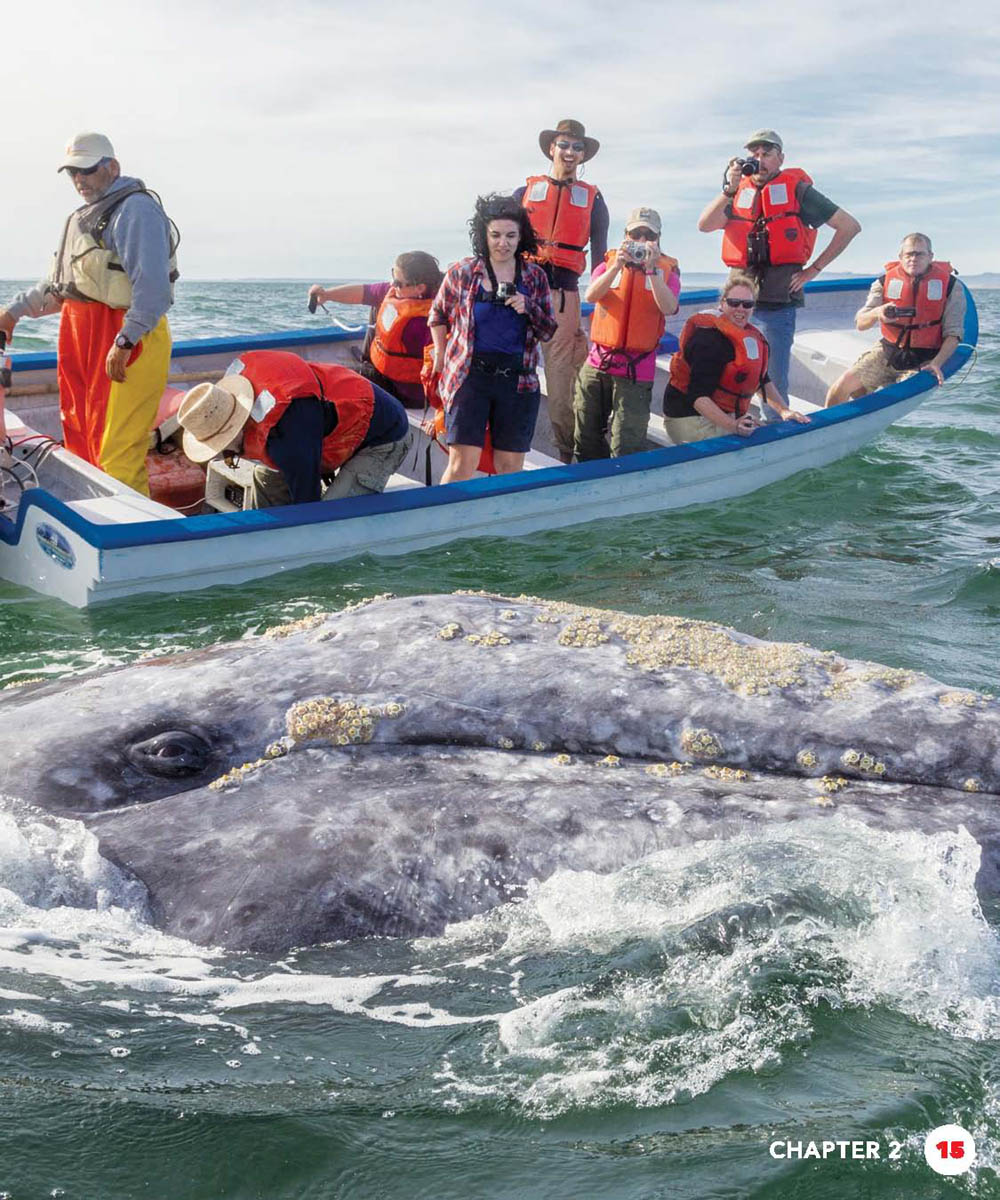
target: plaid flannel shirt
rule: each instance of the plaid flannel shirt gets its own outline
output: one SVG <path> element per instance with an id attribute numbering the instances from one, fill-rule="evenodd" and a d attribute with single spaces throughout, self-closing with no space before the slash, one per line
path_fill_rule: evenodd
<path id="1" fill-rule="evenodd" d="M 452 265 L 446 273 L 428 316 L 428 326 L 445 325 L 449 331 L 439 389 L 442 401 L 447 409 L 469 374 L 473 355 L 475 335 L 474 306 L 480 282 L 488 276 L 482 258 L 472 257 Z M 550 340 L 557 328 L 547 279 L 543 270 L 534 263 L 522 259 L 522 285 L 525 289 L 525 313 L 527 324 L 522 376 L 518 378 L 518 390 L 524 392 L 539 390 L 537 370 L 540 359 L 539 342 Z"/>

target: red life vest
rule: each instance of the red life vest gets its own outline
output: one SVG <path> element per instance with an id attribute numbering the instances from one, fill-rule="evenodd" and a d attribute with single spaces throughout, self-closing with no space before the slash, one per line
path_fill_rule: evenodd
<path id="1" fill-rule="evenodd" d="M 322 470 L 334 471 L 354 454 L 368 432 L 374 407 L 374 394 L 370 382 L 348 368 L 334 364 L 309 363 L 293 353 L 282 351 L 248 351 L 241 356 L 239 373 L 249 380 L 254 389 L 255 399 L 251 415 L 244 428 L 244 456 L 278 469 L 266 450 L 267 437 L 293 400 L 305 396 L 317 396 L 335 404 L 339 424 L 322 442 Z"/>
<path id="2" fill-rule="evenodd" d="M 886 263 L 883 285 L 883 302 L 917 309 L 913 317 L 898 316 L 890 320 L 884 318 L 880 323 L 881 338 L 890 346 L 905 349 L 939 349 L 942 343 L 942 319 L 949 295 L 954 282 L 954 270 L 949 262 L 934 261 L 923 275 L 916 280 L 905 272 L 898 261 Z"/>
<path id="3" fill-rule="evenodd" d="M 382 301 L 376 318 L 374 337 L 369 350 L 371 362 L 379 372 L 394 382 L 419 383 L 423 359 L 423 352 L 416 358 L 405 348 L 404 335 L 410 321 L 421 318 L 427 319 L 433 299 L 409 299 L 395 296 L 391 290 Z"/>
<path id="4" fill-rule="evenodd" d="M 652 278 L 642 270 L 625 266 L 613 287 L 595 305 L 590 328 L 590 339 L 602 348 L 643 356 L 657 347 L 665 329 L 665 317 L 657 305 L 652 289 Z M 676 259 L 661 254 L 657 264 L 666 281 L 677 267 Z M 610 269 L 617 255 L 617 250 L 610 250 L 605 257 L 606 267 Z"/>
<path id="5" fill-rule="evenodd" d="M 817 231 L 806 226 L 800 218 L 797 190 L 800 184 L 812 184 L 811 178 L 800 168 L 786 168 L 759 188 L 749 179 L 741 180 L 732 203 L 732 215 L 724 227 L 722 250 L 723 262 L 730 267 L 771 266 L 791 264 L 804 265 L 810 258 L 816 241 Z M 767 261 L 750 263 L 748 252 L 748 238 L 754 229 L 766 235 Z"/>
<path id="6" fill-rule="evenodd" d="M 591 215 L 598 188 L 581 181 L 567 181 L 559 183 L 547 176 L 532 176 L 527 179 L 522 204 L 527 211 L 540 248 L 533 261 L 566 268 L 579 275 L 586 269 L 585 251 L 590 239 Z"/>
<path id="7" fill-rule="evenodd" d="M 768 344 L 762 334 L 751 324 L 741 329 L 720 314 L 698 313 L 688 319 L 682 330 L 679 340 L 679 348 L 671 357 L 669 384 L 687 396 L 692 368 L 686 357 L 687 346 L 693 333 L 698 329 L 713 328 L 723 334 L 732 344 L 735 357 L 722 371 L 719 382 L 711 398 L 723 411 L 738 418 L 745 414 L 766 373 L 768 360 Z"/>

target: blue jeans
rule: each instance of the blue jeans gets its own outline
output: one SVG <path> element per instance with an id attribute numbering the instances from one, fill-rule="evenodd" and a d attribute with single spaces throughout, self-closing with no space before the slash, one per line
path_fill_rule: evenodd
<path id="1" fill-rule="evenodd" d="M 773 310 L 756 309 L 752 320 L 765 336 L 769 345 L 769 358 L 768 373 L 779 392 L 783 401 L 788 402 L 788 379 L 792 345 L 795 333 L 797 306 L 789 304 Z M 765 421 L 776 421 L 780 419 L 771 407 L 764 404 L 763 411 Z"/>

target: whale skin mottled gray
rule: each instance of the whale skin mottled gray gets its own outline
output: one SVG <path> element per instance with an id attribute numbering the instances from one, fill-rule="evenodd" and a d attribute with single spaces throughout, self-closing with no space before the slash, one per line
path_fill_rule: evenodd
<path id="1" fill-rule="evenodd" d="M 229 644 L 7 692 L 0 699 L 5 748 L 0 783 L 7 802 L 83 821 L 99 839 L 101 854 L 144 883 L 155 924 L 198 943 L 266 952 L 367 935 L 413 936 L 440 933 L 446 925 L 524 895 L 526 886 L 563 868 L 608 872 L 669 846 L 733 835 L 759 823 L 839 811 L 856 816 L 872 829 L 967 829 L 983 848 L 978 890 L 992 904 L 1000 893 L 1000 706 L 995 699 L 922 676 L 789 644 L 764 642 L 710 623 L 667 617 L 642 617 L 533 599 L 461 594 L 378 600 Z"/>

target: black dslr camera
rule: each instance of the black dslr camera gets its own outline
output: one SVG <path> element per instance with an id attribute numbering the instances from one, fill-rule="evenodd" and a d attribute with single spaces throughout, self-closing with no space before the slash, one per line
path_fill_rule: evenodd
<path id="1" fill-rule="evenodd" d="M 495 293 L 495 302 L 501 304 L 506 304 L 507 300 L 515 294 L 516 288 L 514 283 L 508 282 L 498 282 Z"/>
<path id="2" fill-rule="evenodd" d="M 899 318 L 911 318 L 916 316 L 916 308 L 913 306 L 898 306 L 890 304 L 885 306 L 884 313 L 885 317 L 890 319 Z"/>
<path id="3" fill-rule="evenodd" d="M 738 159 L 736 160 L 740 166 L 741 175 L 746 176 L 750 176 L 758 173 L 760 169 L 760 161 L 754 158 L 748 159 Z"/>

